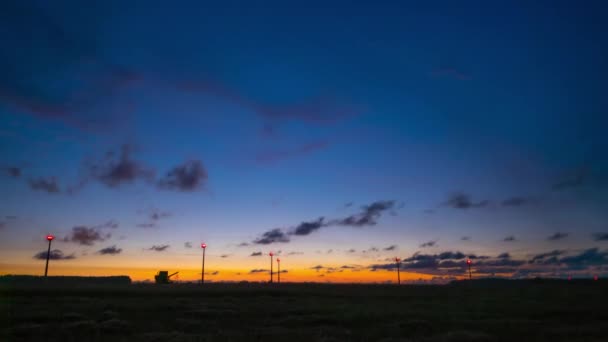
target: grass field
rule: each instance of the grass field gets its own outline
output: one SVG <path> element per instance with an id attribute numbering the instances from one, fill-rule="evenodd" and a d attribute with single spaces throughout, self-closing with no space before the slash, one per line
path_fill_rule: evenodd
<path id="1" fill-rule="evenodd" d="M 601 281 L 545 282 L 521 282 L 480 283 L 433 286 L 284 284 L 271 286 L 264 284 L 163 285 L 83 286 L 68 288 L 57 286 L 0 286 L 0 341 L 392 341 L 608 341 L 608 284 Z"/>

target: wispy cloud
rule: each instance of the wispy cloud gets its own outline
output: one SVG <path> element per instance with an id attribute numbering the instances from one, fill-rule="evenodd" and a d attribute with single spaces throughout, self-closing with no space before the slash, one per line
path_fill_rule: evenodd
<path id="1" fill-rule="evenodd" d="M 164 245 L 154 245 L 151 247 L 147 249 L 151 251 L 161 252 L 165 251 L 171 246 L 166 244 Z"/>
<path id="2" fill-rule="evenodd" d="M 512 235 L 506 237 L 502 240 L 505 242 L 512 242 L 517 241 L 516 237 Z"/>
<path id="3" fill-rule="evenodd" d="M 449 195 L 447 200 L 443 204 L 446 206 L 456 209 L 460 209 L 481 208 L 486 207 L 489 203 L 488 199 L 475 202 L 471 199 L 471 196 L 465 193 L 461 192 L 456 192 Z"/>
<path id="4" fill-rule="evenodd" d="M 57 249 L 53 250 L 51 250 L 49 254 L 47 251 L 43 251 L 36 254 L 34 256 L 35 259 L 44 260 L 46 260 L 48 255 L 50 260 L 68 260 L 77 258 L 72 254 L 70 255 L 65 255 L 61 250 Z"/>
<path id="5" fill-rule="evenodd" d="M 164 177 L 159 180 L 158 185 L 160 188 L 185 192 L 189 192 L 197 190 L 204 186 L 208 178 L 208 172 L 200 160 L 192 160 L 186 162 L 171 169 Z"/>
<path id="6" fill-rule="evenodd" d="M 600 232 L 592 234 L 593 239 L 596 241 L 608 241 L 608 232 Z"/>
<path id="7" fill-rule="evenodd" d="M 53 177 L 49 178 L 43 178 L 31 179 L 27 182 L 32 190 L 46 192 L 51 194 L 55 194 L 60 193 L 60 189 L 58 184 L 56 178 Z"/>
<path id="8" fill-rule="evenodd" d="M 570 235 L 567 233 L 557 232 L 547 237 L 547 240 L 551 241 L 555 241 L 564 239 L 568 237 Z"/>
<path id="9" fill-rule="evenodd" d="M 258 256 L 262 256 L 262 252 L 260 251 L 256 252 L 251 253 L 250 257 L 251 256 L 253 257 Z"/>
<path id="10" fill-rule="evenodd" d="M 262 236 L 258 238 L 253 241 L 254 244 L 270 244 L 279 242 L 282 243 L 289 242 L 290 240 L 286 233 L 284 233 L 281 229 L 277 228 L 270 230 L 262 234 Z"/>
<path id="11" fill-rule="evenodd" d="M 122 250 L 121 248 L 117 248 L 114 244 L 113 246 L 107 247 L 102 249 L 98 251 L 99 254 L 106 255 L 114 255 L 119 254 L 123 251 Z"/>
<path id="12" fill-rule="evenodd" d="M 420 245 L 421 248 L 431 247 L 435 247 L 437 242 L 438 241 L 427 241 L 429 242 L 425 242 Z"/>

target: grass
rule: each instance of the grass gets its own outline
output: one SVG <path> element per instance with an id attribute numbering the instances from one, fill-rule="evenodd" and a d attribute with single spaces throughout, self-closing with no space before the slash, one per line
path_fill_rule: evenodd
<path id="1" fill-rule="evenodd" d="M 0 286 L 0 341 L 312 341 L 515 341 L 604 341 L 608 333 L 608 285 L 602 282 L 510 282 L 501 284 L 484 283 L 431 286 L 285 284 L 270 286 L 266 284 L 231 284 L 175 285 L 73 286 Z"/>

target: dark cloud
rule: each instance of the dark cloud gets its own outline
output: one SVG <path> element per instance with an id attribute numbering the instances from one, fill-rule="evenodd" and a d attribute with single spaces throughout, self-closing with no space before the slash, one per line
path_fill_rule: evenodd
<path id="1" fill-rule="evenodd" d="M 164 211 L 162 211 L 156 208 L 152 208 L 148 214 L 150 220 L 155 221 L 157 221 L 161 219 L 166 218 L 171 216 L 171 213 Z"/>
<path id="2" fill-rule="evenodd" d="M 116 153 L 112 151 L 107 152 L 104 159 L 101 161 L 87 164 L 88 171 L 91 177 L 99 181 L 106 186 L 113 188 L 126 184 L 131 184 L 138 180 L 152 181 L 155 173 L 153 170 L 146 167 L 141 163 L 132 159 L 131 155 L 133 151 L 133 147 L 127 144 L 121 146 L 120 153 Z"/>
<path id="3" fill-rule="evenodd" d="M 219 271 L 215 271 L 210 274 L 212 275 L 218 275 L 219 273 Z"/>
<path id="4" fill-rule="evenodd" d="M 63 241 L 77 243 L 81 245 L 85 245 L 89 246 L 93 245 L 97 242 L 102 242 L 111 237 L 111 233 L 105 233 L 101 230 L 99 226 L 93 227 L 81 226 L 77 226 L 72 228 L 71 234 L 63 239 Z"/>
<path id="5" fill-rule="evenodd" d="M 227 258 L 231 255 L 227 254 L 224 254 L 220 255 L 220 258 Z"/>
<path id="6" fill-rule="evenodd" d="M 120 254 L 122 251 L 122 249 L 118 248 L 114 245 L 113 246 L 107 247 L 102 249 L 98 251 L 99 254 L 106 255 L 113 255 Z"/>
<path id="7" fill-rule="evenodd" d="M 195 191 L 203 187 L 208 178 L 208 173 L 201 161 L 197 160 L 191 160 L 173 168 L 158 182 L 158 186 L 163 189 L 173 190 L 185 192 Z"/>
<path id="8" fill-rule="evenodd" d="M 501 254 L 497 256 L 497 258 L 502 259 L 506 259 L 510 258 L 510 254 L 506 252 L 505 253 L 501 253 Z"/>
<path id="9" fill-rule="evenodd" d="M 579 266 L 602 265 L 608 265 L 608 251 L 600 252 L 598 248 L 591 248 L 584 251 L 579 254 L 571 256 L 567 256 L 560 259 L 560 262 L 568 265 L 569 266 Z"/>
<path id="10" fill-rule="evenodd" d="M 372 226 L 377 224 L 377 220 L 381 217 L 382 213 L 393 208 L 395 204 L 395 200 L 388 200 L 384 201 L 378 201 L 362 207 L 362 211 L 360 213 L 341 219 L 333 221 L 330 224 L 359 227 L 364 226 Z"/>
<path id="11" fill-rule="evenodd" d="M 421 248 L 432 247 L 436 246 L 436 241 L 427 241 L 429 242 L 422 243 L 420 246 Z"/>
<path id="12" fill-rule="evenodd" d="M 295 228 L 291 234 L 296 235 L 302 236 L 304 235 L 308 235 L 324 226 L 324 219 L 323 217 L 319 217 L 316 221 L 307 222 L 303 222 L 301 223 L 296 227 Z"/>
<path id="13" fill-rule="evenodd" d="M 303 252 L 293 251 L 286 254 L 289 255 L 300 255 L 304 254 Z"/>
<path id="14" fill-rule="evenodd" d="M 154 245 L 151 247 L 147 249 L 149 250 L 159 252 L 161 252 L 166 250 L 171 246 L 169 245 Z"/>
<path id="15" fill-rule="evenodd" d="M 253 269 L 248 272 L 251 274 L 260 273 L 264 273 L 268 272 L 269 274 L 269 270 L 267 269 Z"/>
<path id="16" fill-rule="evenodd" d="M 464 241 L 470 241 L 471 239 L 472 238 L 468 236 L 465 236 L 461 237 L 461 240 Z"/>
<path id="17" fill-rule="evenodd" d="M 508 236 L 503 239 L 504 242 L 512 242 L 517 241 L 516 237 L 512 235 L 510 236 Z"/>
<path id="18" fill-rule="evenodd" d="M 324 267 L 321 265 L 316 265 L 316 266 L 309 268 L 314 270 L 318 271 L 317 272 L 323 269 Z"/>
<path id="19" fill-rule="evenodd" d="M 543 253 L 541 253 L 533 256 L 528 262 L 534 264 L 544 264 L 557 263 L 559 255 L 560 256 L 562 255 L 566 252 L 562 250 L 552 250 L 554 251 Z"/>
<path id="20" fill-rule="evenodd" d="M 579 187 L 583 185 L 585 180 L 586 173 L 586 169 L 580 169 L 573 172 L 569 175 L 561 180 L 557 182 L 552 185 L 552 189 L 555 191 L 565 190 L 567 189 Z"/>
<path id="21" fill-rule="evenodd" d="M 592 236 L 595 241 L 608 241 L 608 232 L 597 232 L 599 233 L 594 233 Z"/>
<path id="22" fill-rule="evenodd" d="M 243 242 L 237 245 L 238 247 L 242 247 L 249 246 L 249 243 L 245 242 Z"/>
<path id="23" fill-rule="evenodd" d="M 508 198 L 502 201 L 502 205 L 505 206 L 516 207 L 523 206 L 527 204 L 531 203 L 532 199 L 527 197 L 521 197 L 518 196 L 514 197 Z"/>
<path id="24" fill-rule="evenodd" d="M 185 242 L 184 245 L 185 248 L 191 248 L 193 247 L 192 242 Z"/>
<path id="25" fill-rule="evenodd" d="M 384 251 L 393 251 L 397 249 L 398 248 L 397 245 L 393 245 L 383 248 Z"/>
<path id="26" fill-rule="evenodd" d="M 4 169 L 9 176 L 14 178 L 18 178 L 21 176 L 22 172 L 21 168 L 12 166 L 8 167 L 5 167 Z"/>
<path id="27" fill-rule="evenodd" d="M 278 150 L 261 152 L 256 155 L 256 161 L 259 163 L 271 163 L 290 158 L 298 157 L 310 154 L 315 152 L 326 148 L 329 146 L 329 142 L 324 140 L 324 141 L 313 142 L 298 146 L 290 150 Z"/>
<path id="28" fill-rule="evenodd" d="M 290 241 L 288 236 L 280 229 L 279 228 L 275 228 L 262 234 L 262 237 L 259 238 L 253 241 L 254 244 L 269 244 L 279 242 L 288 242 Z"/>
<path id="29" fill-rule="evenodd" d="M 64 255 L 64 254 L 61 250 L 55 249 L 56 250 L 51 250 L 49 254 L 48 252 L 49 259 L 54 260 L 66 260 L 75 259 L 75 257 L 73 254 L 69 255 Z M 47 258 L 47 251 L 43 251 L 34 255 L 34 259 L 44 260 L 48 259 Z"/>
<path id="30" fill-rule="evenodd" d="M 137 227 L 142 228 L 155 228 L 156 226 L 156 224 L 154 223 L 140 223 L 136 225 Z"/>
<path id="31" fill-rule="evenodd" d="M 88 131 L 105 127 L 112 121 L 113 116 L 110 110 L 116 107 L 115 93 L 136 78 L 134 74 L 104 59 L 102 51 L 97 44 L 101 19 L 99 6 L 77 6 L 78 15 L 86 20 L 86 24 L 80 25 L 76 29 L 57 17 L 57 12 L 46 10 L 44 5 L 30 1 L 18 1 L 6 6 L 2 6 L 2 23 L 11 30 L 3 30 L 3 40 L 9 42 L 14 42 L 8 52 L 3 54 L 0 66 L 0 104 L 11 106 L 16 114 L 28 114 L 49 120 L 53 120 Z M 61 75 L 61 86 L 49 81 Z"/>
<path id="32" fill-rule="evenodd" d="M 53 176 L 52 178 L 46 178 L 30 179 L 28 182 L 30 188 L 36 191 L 41 191 L 53 194 L 60 193 L 60 189 L 56 180 Z"/>
<path id="33" fill-rule="evenodd" d="M 262 256 L 262 252 L 260 251 L 258 252 L 254 252 L 249 256 Z"/>
<path id="34" fill-rule="evenodd" d="M 356 253 L 356 250 L 354 249 L 350 249 L 346 252 L 351 253 Z"/>
<path id="35" fill-rule="evenodd" d="M 454 194 L 453 192 L 443 204 L 452 208 L 459 209 L 479 208 L 486 207 L 490 202 L 486 200 L 478 201 L 480 202 L 475 202 L 471 199 L 470 195 L 460 192 L 455 192 Z"/>
<path id="36" fill-rule="evenodd" d="M 547 240 L 552 241 L 560 240 L 565 238 L 569 236 L 569 234 L 567 233 L 557 232 L 552 235 L 548 237 L 547 236 Z"/>
<path id="37" fill-rule="evenodd" d="M 457 251 L 455 252 L 449 251 L 445 252 L 443 252 L 437 255 L 438 259 L 442 260 L 451 259 L 463 259 L 466 257 L 464 253 Z"/>

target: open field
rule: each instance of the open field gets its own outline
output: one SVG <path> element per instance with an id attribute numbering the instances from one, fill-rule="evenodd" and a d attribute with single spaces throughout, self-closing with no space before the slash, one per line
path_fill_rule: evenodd
<path id="1" fill-rule="evenodd" d="M 430 286 L 285 284 L 221 284 L 156 286 L 152 285 L 96 286 L 0 286 L 0 341 L 274 341 L 518 341 L 606 341 L 608 334 L 608 284 L 603 281 L 579 281 L 517 282 L 513 281 Z"/>

